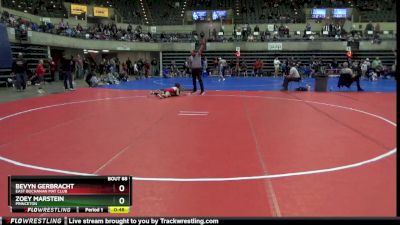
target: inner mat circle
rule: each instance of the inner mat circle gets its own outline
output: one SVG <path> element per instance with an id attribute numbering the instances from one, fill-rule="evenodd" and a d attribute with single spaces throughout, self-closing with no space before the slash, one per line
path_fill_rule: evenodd
<path id="1" fill-rule="evenodd" d="M 64 104 L 42 107 L 38 110 L 31 109 L 1 118 L 1 126 L 9 130 L 12 125 L 15 131 L 2 135 L 0 149 L 3 158 L 10 159 L 30 165 L 39 165 L 45 168 L 55 168 L 65 171 L 77 171 L 90 174 L 132 174 L 136 177 L 147 178 L 155 177 L 160 180 L 164 178 L 209 180 L 218 179 L 262 179 L 266 174 L 259 162 L 265 162 L 269 177 L 279 177 L 283 174 L 301 173 L 305 174 L 309 171 L 329 172 L 329 169 L 352 165 L 395 153 L 396 149 L 390 150 L 395 142 L 395 124 L 386 119 L 370 113 L 337 105 L 293 99 L 277 98 L 260 96 L 220 95 L 209 95 L 180 98 L 172 98 L 161 101 L 155 98 L 112 98 L 78 101 L 72 104 Z M 208 112 L 207 116 L 181 116 L 180 111 L 195 112 Z"/>

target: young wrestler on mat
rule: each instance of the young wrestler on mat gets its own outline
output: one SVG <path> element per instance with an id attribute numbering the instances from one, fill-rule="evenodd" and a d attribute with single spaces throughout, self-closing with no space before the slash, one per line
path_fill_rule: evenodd
<path id="1" fill-rule="evenodd" d="M 152 91 L 151 94 L 155 95 L 162 99 L 165 98 L 167 98 L 173 96 L 180 96 L 183 91 L 183 87 L 178 83 L 176 83 L 173 87 L 164 89 L 156 90 L 157 91 Z"/>

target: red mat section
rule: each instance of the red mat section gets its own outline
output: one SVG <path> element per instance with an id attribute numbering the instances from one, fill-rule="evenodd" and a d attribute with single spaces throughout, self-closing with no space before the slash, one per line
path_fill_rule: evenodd
<path id="1" fill-rule="evenodd" d="M 382 155 L 396 147 L 396 127 L 370 115 L 337 107 L 342 106 L 364 111 L 387 119 L 396 123 L 396 95 L 392 93 L 324 93 L 260 92 L 210 92 L 203 96 L 186 96 L 160 100 L 142 91 L 121 91 L 97 89 L 80 89 L 79 91 L 0 104 L 0 117 L 31 110 L 0 121 L 0 156 L 28 164 L 49 168 L 87 173 L 132 175 L 138 177 L 181 178 L 213 178 L 242 177 L 299 172 L 326 169 L 357 163 Z M 132 216 L 358 216 L 395 216 L 396 212 L 396 154 L 360 167 L 339 171 L 281 178 L 238 181 L 209 182 L 134 181 Z M 25 168 L 0 161 L 0 185 L 1 189 L 0 202 L 5 202 L 7 175 L 43 175 L 56 173 Z M 197 115 L 180 115 L 179 111 L 207 112 L 207 116 Z M 0 215 L 10 215 L 6 204 L 1 204 Z M 328 103 L 335 106 L 320 105 L 314 102 Z"/>

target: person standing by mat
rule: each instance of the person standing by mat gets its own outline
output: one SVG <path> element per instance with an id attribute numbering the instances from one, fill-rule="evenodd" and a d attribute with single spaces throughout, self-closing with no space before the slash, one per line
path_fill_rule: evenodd
<path id="1" fill-rule="evenodd" d="M 57 67 L 56 63 L 55 62 L 52 57 L 49 57 L 49 61 L 50 73 L 51 81 L 55 81 L 55 74 Z"/>
<path id="2" fill-rule="evenodd" d="M 27 83 L 27 73 L 26 75 L 27 69 L 27 64 L 25 60 L 23 58 L 23 54 L 20 52 L 18 55 L 17 59 L 13 62 L 12 67 L 12 73 L 15 74 L 16 78 L 16 82 L 15 85 L 18 91 L 22 91 L 26 89 Z"/>
<path id="3" fill-rule="evenodd" d="M 285 76 L 284 77 L 284 81 L 282 85 L 284 87 L 280 90 L 283 91 L 288 91 L 288 86 L 289 82 L 296 81 L 294 82 L 299 82 L 301 79 L 300 75 L 296 67 L 297 65 L 293 61 L 291 66 L 292 66 L 290 70 L 289 75 Z"/>
<path id="4" fill-rule="evenodd" d="M 225 81 L 225 72 L 227 67 L 227 63 L 226 60 L 220 57 L 218 58 L 219 62 L 219 81 Z"/>
<path id="5" fill-rule="evenodd" d="M 192 76 L 193 82 L 193 89 L 192 94 L 196 93 L 197 91 L 197 86 L 196 79 L 200 80 L 199 81 L 200 86 L 201 90 L 200 95 L 204 95 L 205 94 L 204 89 L 204 87 L 201 74 L 202 74 L 202 60 L 201 56 L 203 52 L 205 43 L 202 41 L 201 45 L 198 51 L 194 50 L 193 50 L 191 55 L 189 59 L 189 66 L 191 69 Z"/>
<path id="6" fill-rule="evenodd" d="M 38 92 L 41 94 L 45 93 L 44 92 L 41 85 L 43 83 L 44 85 L 44 77 L 45 69 L 43 65 L 43 60 L 39 60 L 39 62 L 36 67 L 35 72 L 35 76 L 31 78 L 31 80 L 35 77 L 37 80 Z"/>
<path id="7" fill-rule="evenodd" d="M 68 58 L 64 55 L 62 59 L 61 60 L 61 68 L 62 70 L 64 83 L 65 91 L 72 90 L 74 90 L 72 79 L 72 69 L 74 65 L 74 64 L 71 56 L 71 59 L 66 59 Z M 68 89 L 68 85 L 69 83 L 69 87 Z"/>

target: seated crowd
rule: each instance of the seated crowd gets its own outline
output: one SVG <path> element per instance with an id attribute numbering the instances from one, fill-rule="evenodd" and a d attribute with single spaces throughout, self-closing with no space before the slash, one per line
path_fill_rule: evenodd
<path id="1" fill-rule="evenodd" d="M 130 24 L 124 29 L 113 24 L 100 24 L 92 25 L 85 29 L 79 23 L 74 28 L 62 19 L 58 25 L 43 21 L 39 24 L 34 23 L 19 17 L 14 16 L 5 11 L 1 15 L 0 22 L 4 23 L 20 32 L 25 33 L 28 31 L 42 32 L 78 38 L 97 40 L 106 40 L 129 41 L 134 42 L 138 41 L 143 42 L 194 42 L 199 39 L 197 32 L 187 33 L 170 33 L 152 34 L 151 32 L 143 31 L 141 25 L 133 26 Z M 260 34 L 256 37 L 252 32 L 252 27 L 248 24 L 240 28 L 235 25 L 232 37 L 219 36 L 215 28 L 213 29 L 208 40 L 211 42 L 222 42 L 245 41 L 251 42 L 258 41 L 271 41 L 300 40 L 314 40 L 318 39 L 325 40 L 330 37 L 332 37 L 328 40 L 348 41 L 373 40 L 375 44 L 381 42 L 380 34 L 382 33 L 379 28 L 379 22 L 374 27 L 371 22 L 366 28 L 367 32 L 372 25 L 373 34 L 371 35 L 366 32 L 346 31 L 339 25 L 328 24 L 324 26 L 319 34 L 307 34 L 306 32 L 311 30 L 311 26 L 307 24 L 302 35 L 291 34 L 287 25 L 280 24 L 280 26 L 274 25 L 273 30 L 260 31 L 259 25 L 255 25 L 254 31 Z M 322 35 L 323 31 L 329 31 L 328 35 Z M 218 31 L 223 33 L 223 30 Z"/>

